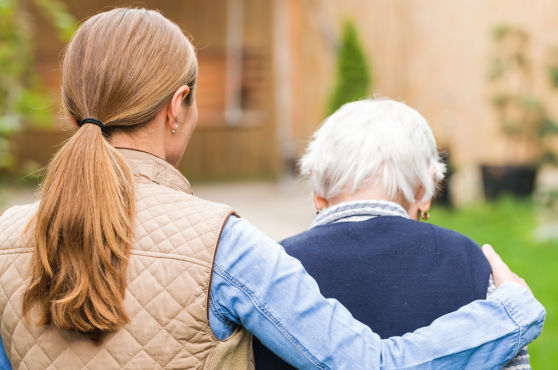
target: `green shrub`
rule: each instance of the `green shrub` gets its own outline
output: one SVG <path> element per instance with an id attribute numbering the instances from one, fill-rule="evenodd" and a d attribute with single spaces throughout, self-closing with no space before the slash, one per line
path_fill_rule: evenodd
<path id="1" fill-rule="evenodd" d="M 364 52 L 358 38 L 356 29 L 353 22 L 348 21 L 344 24 L 342 41 L 337 58 L 337 67 L 335 88 L 331 98 L 328 110 L 328 115 L 333 113 L 344 104 L 367 96 L 371 83 L 371 76 Z"/>

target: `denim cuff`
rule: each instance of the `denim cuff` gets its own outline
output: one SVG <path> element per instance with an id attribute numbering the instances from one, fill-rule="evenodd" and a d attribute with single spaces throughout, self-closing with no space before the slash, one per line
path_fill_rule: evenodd
<path id="1" fill-rule="evenodd" d="M 544 322 L 546 316 L 546 312 L 544 308 L 526 288 L 517 283 L 511 282 L 507 282 L 498 287 L 494 293 L 489 299 L 497 299 L 504 305 L 509 315 L 520 328 L 519 342 L 516 351 L 517 352 L 535 339 L 541 334 Z"/>

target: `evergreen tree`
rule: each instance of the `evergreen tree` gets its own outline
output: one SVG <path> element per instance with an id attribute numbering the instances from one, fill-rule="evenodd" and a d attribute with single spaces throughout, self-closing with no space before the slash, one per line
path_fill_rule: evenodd
<path id="1" fill-rule="evenodd" d="M 371 82 L 371 75 L 369 71 L 364 52 L 357 36 L 357 32 L 353 22 L 347 21 L 344 25 L 342 42 L 337 59 L 336 85 L 329 104 L 329 114 L 333 113 L 344 104 L 367 96 Z"/>

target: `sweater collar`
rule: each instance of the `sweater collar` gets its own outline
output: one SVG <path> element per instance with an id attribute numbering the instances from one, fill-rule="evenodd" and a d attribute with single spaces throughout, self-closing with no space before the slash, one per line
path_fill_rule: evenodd
<path id="1" fill-rule="evenodd" d="M 152 182 L 162 185 L 169 188 L 187 193 L 191 195 L 193 194 L 190 184 L 187 180 L 177 169 L 161 158 L 149 153 L 139 150 L 124 148 L 116 148 L 128 161 L 135 177 L 142 177 L 147 179 Z"/>
<path id="2" fill-rule="evenodd" d="M 353 201 L 343 202 L 334 206 L 327 208 L 318 214 L 311 223 L 310 228 L 331 223 L 348 221 L 352 222 L 361 221 L 380 216 L 397 216 L 409 218 L 408 214 L 402 206 L 395 202 L 383 200 L 359 200 Z"/>

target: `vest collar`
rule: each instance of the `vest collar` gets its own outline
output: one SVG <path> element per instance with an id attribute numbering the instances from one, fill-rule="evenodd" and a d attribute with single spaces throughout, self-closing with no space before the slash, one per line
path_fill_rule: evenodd
<path id="1" fill-rule="evenodd" d="M 342 222 L 346 221 L 355 222 L 361 221 L 380 216 L 397 216 L 409 218 L 408 214 L 402 206 L 395 202 L 383 200 L 358 200 L 354 201 L 343 202 L 334 206 L 327 208 L 316 216 L 312 222 L 309 228 L 336 222 Z"/>
<path id="2" fill-rule="evenodd" d="M 142 177 L 147 179 L 152 182 L 180 191 L 193 195 L 190 184 L 184 176 L 174 167 L 164 160 L 156 156 L 146 152 L 138 150 L 125 148 L 116 148 L 129 162 L 135 177 Z"/>

